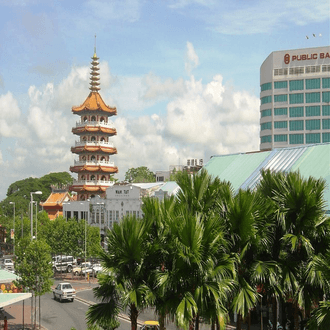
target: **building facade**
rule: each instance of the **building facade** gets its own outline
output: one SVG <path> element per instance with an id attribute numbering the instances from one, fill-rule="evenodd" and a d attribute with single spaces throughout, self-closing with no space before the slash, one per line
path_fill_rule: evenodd
<path id="1" fill-rule="evenodd" d="M 85 219 L 90 226 L 99 227 L 101 236 L 103 237 L 108 229 L 112 229 L 114 224 L 120 222 L 123 217 L 129 215 L 139 218 L 143 218 L 142 205 L 142 201 L 143 197 L 154 197 L 162 200 L 167 196 L 176 195 L 179 189 L 178 185 L 174 182 L 158 182 L 154 183 L 135 183 L 124 185 L 113 185 L 106 190 L 106 198 L 101 198 L 100 196 L 96 196 L 90 199 L 83 201 L 70 201 L 63 204 L 63 212 L 65 219 L 74 218 L 78 220 Z"/>
<path id="2" fill-rule="evenodd" d="M 117 150 L 111 141 L 111 137 L 116 135 L 116 130 L 108 118 L 118 113 L 115 107 L 110 107 L 105 104 L 99 92 L 99 63 L 95 48 L 91 63 L 90 82 L 90 94 L 82 105 L 76 107 L 72 107 L 72 112 L 81 117 L 72 130 L 73 134 L 77 135 L 79 139 L 71 149 L 72 153 L 76 154 L 78 158 L 74 161 L 74 165 L 70 167 L 70 171 L 77 174 L 78 178 L 73 183 L 69 190 L 76 192 L 78 201 L 83 201 L 98 195 L 104 198 L 106 189 L 112 185 L 111 175 L 118 172 L 118 169 L 111 160 L 112 155 L 116 154 Z"/>
<path id="3" fill-rule="evenodd" d="M 272 52 L 263 63 L 260 70 L 260 84 L 261 88 L 260 97 L 260 150 L 270 150 L 274 148 L 292 147 L 301 145 L 330 142 L 330 46 L 310 48 Z"/>

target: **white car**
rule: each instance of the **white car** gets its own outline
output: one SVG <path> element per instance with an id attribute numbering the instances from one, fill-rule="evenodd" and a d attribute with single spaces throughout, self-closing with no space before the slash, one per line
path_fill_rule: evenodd
<path id="1" fill-rule="evenodd" d="M 102 272 L 103 272 L 103 266 L 102 268 L 101 264 L 97 263 L 99 264 L 93 264 L 92 267 L 92 273 L 94 277 L 97 277 L 98 274 Z"/>
<path id="2" fill-rule="evenodd" d="M 73 271 L 74 275 L 78 276 L 79 275 L 85 275 L 85 273 L 92 273 L 92 266 L 90 262 L 83 262 L 78 266 L 74 267 L 72 271 Z"/>
<path id="3" fill-rule="evenodd" d="M 72 287 L 71 283 L 65 282 L 61 282 L 63 283 L 59 283 L 53 291 L 53 294 L 54 300 L 60 299 L 58 300 L 61 302 L 64 300 L 71 300 L 73 303 L 75 296 L 76 298 L 76 292 L 74 288 Z"/>
<path id="4" fill-rule="evenodd" d="M 7 268 L 14 268 L 14 264 L 12 260 L 10 259 L 4 259 L 4 266 Z"/>

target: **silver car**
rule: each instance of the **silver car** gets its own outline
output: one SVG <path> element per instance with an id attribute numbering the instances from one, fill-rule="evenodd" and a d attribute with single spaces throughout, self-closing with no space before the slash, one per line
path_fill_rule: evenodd
<path id="1" fill-rule="evenodd" d="M 71 300 L 73 303 L 75 296 L 76 298 L 76 292 L 74 288 L 72 287 L 71 283 L 65 282 L 61 282 L 63 283 L 59 283 L 53 291 L 53 294 L 54 300 L 60 299 L 58 300 L 61 302 L 64 300 Z"/>

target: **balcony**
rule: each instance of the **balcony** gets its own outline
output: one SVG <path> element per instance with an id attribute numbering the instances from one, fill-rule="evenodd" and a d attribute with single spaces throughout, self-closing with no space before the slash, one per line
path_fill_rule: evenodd
<path id="1" fill-rule="evenodd" d="M 85 185 L 90 186 L 110 186 L 114 185 L 114 181 L 96 180 L 74 180 L 72 186 L 81 186 Z"/>
<path id="2" fill-rule="evenodd" d="M 88 146 L 102 146 L 107 147 L 114 148 L 114 147 L 112 142 L 100 141 L 75 141 L 75 147 Z"/>
<path id="3" fill-rule="evenodd" d="M 87 126 L 97 126 L 109 128 L 114 128 L 114 124 L 112 122 L 96 121 L 86 121 L 82 122 L 76 122 L 76 128 Z"/>
<path id="4" fill-rule="evenodd" d="M 86 161 L 74 160 L 74 166 L 85 166 L 83 165 L 90 166 L 104 166 L 115 167 L 114 162 L 104 161 Z"/>

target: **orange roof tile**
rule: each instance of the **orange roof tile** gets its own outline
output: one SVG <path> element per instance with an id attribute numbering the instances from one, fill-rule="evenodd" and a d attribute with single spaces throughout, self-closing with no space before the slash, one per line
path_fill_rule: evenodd
<path id="1" fill-rule="evenodd" d="M 116 107 L 110 107 L 106 105 L 101 96 L 98 92 L 90 92 L 89 96 L 86 99 L 82 105 L 76 107 L 72 107 L 72 112 L 77 113 L 78 113 L 85 110 L 104 111 L 110 114 L 111 115 L 116 115 L 117 113 Z"/>

